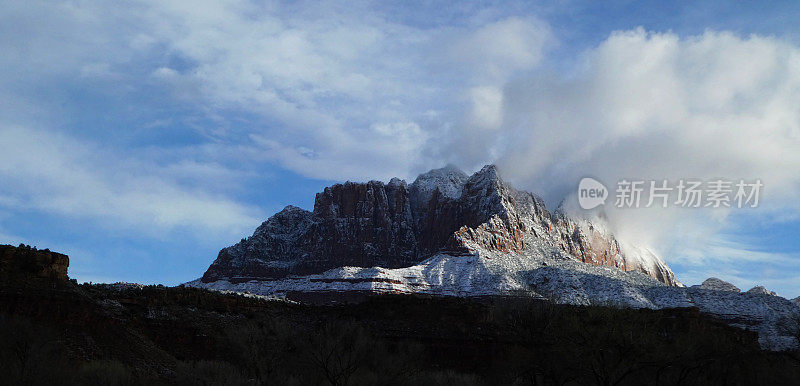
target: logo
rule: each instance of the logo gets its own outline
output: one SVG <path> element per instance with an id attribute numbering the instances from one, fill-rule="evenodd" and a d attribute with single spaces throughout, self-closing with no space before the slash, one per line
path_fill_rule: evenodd
<path id="1" fill-rule="evenodd" d="M 580 180 L 578 191 L 578 200 L 581 208 L 588 210 L 596 207 L 605 203 L 606 198 L 608 197 L 608 189 L 600 182 L 592 178 L 587 177 Z"/>

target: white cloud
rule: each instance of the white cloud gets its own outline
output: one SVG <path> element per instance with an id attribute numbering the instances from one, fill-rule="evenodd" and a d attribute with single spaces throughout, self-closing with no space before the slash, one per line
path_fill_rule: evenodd
<path id="1" fill-rule="evenodd" d="M 486 129 L 498 129 L 502 123 L 503 117 L 503 97 L 502 90 L 494 87 L 477 87 L 470 90 L 472 106 L 471 111 L 471 120 L 477 128 Z"/>
<path id="2" fill-rule="evenodd" d="M 526 19 L 511 17 L 487 24 L 467 33 L 456 39 L 449 49 L 451 64 L 456 66 L 465 65 L 470 68 L 470 79 L 464 80 L 483 85 L 504 82 L 518 71 L 530 71 L 541 61 L 543 53 L 548 46 L 553 44 L 554 39 L 547 24 L 536 19 Z"/>
<path id="3" fill-rule="evenodd" d="M 553 40 L 548 25 L 538 19 L 510 17 L 466 26 L 425 29 L 398 23 L 373 10 L 358 12 L 326 3 L 304 8 L 278 2 L 259 7 L 249 2 L 214 3 L 178 2 L 149 2 L 140 16 L 151 38 L 191 65 L 181 69 L 161 67 L 153 75 L 170 81 L 180 95 L 197 94 L 198 102 L 222 109 L 254 113 L 267 119 L 271 125 L 256 125 L 246 130 L 272 159 L 306 176 L 334 179 L 382 178 L 393 173 L 407 177 L 423 168 L 443 162 L 440 149 L 425 142 L 443 134 L 452 123 L 429 119 L 428 111 L 445 111 L 446 120 L 458 120 L 461 111 L 472 110 L 472 117 L 462 123 L 482 129 L 498 126 L 502 117 L 502 86 L 512 75 L 532 69 L 542 58 L 544 50 Z M 374 128 L 395 125 L 407 125 L 403 132 L 387 135 Z"/>
<path id="4" fill-rule="evenodd" d="M 499 162 L 511 177 L 525 187 L 544 193 L 553 202 L 574 190 L 582 176 L 596 176 L 613 188 L 622 178 L 649 180 L 692 178 L 762 179 L 764 186 L 759 209 L 751 209 L 753 216 L 790 218 L 800 212 L 800 104 L 800 48 L 775 38 L 755 36 L 741 37 L 725 32 L 707 32 L 701 35 L 682 38 L 673 33 L 650 33 L 640 29 L 617 32 L 585 55 L 582 72 L 554 78 L 538 76 L 508 84 L 505 90 L 503 125 L 495 143 L 505 143 Z M 679 254 L 668 258 L 680 259 L 693 250 L 721 264 L 729 258 L 744 261 L 762 256 L 740 244 L 738 254 L 707 247 L 710 240 L 729 224 L 728 210 L 690 209 L 613 210 L 608 213 L 624 237 L 651 244 L 664 252 Z"/>
<path id="5" fill-rule="evenodd" d="M 502 18 L 456 26 L 425 28 L 395 22 L 375 8 L 357 12 L 331 2 L 315 3 L 313 7 L 281 2 L 233 1 L 144 1 L 121 8 L 96 3 L 68 2 L 48 6 L 8 7 L 0 11 L 20 32 L 1 43 L 5 75 L 0 83 L 5 106 L 0 106 L 0 134 L 3 138 L 0 172 L 5 184 L 0 196 L 4 207 L 29 209 L 158 229 L 186 226 L 220 229 L 248 226 L 262 215 L 230 198 L 230 191 L 219 191 L 205 180 L 232 180 L 231 173 L 252 173 L 258 162 L 269 161 L 309 177 L 342 180 L 413 176 L 414 172 L 443 162 L 442 148 L 430 145 L 446 134 L 462 111 L 474 109 L 476 126 L 498 126 L 502 114 L 502 84 L 513 74 L 537 64 L 550 37 L 548 25 L 536 19 Z M 102 124 L 109 132 L 94 138 L 100 125 L 83 130 L 57 115 L 83 113 L 59 106 L 61 100 L 29 92 L 38 89 L 78 94 L 87 91 L 124 100 L 135 92 L 158 96 L 165 88 L 171 91 L 173 107 L 188 109 L 191 116 L 155 115 L 140 123 L 142 132 L 167 132 L 177 126 L 193 126 L 208 142 L 200 145 L 172 146 L 163 152 L 139 145 L 105 140 L 116 136 L 137 138 L 122 126 Z M 146 108 L 135 101 L 128 111 Z M 77 122 L 92 122 L 91 116 Z"/>
<path id="6" fill-rule="evenodd" d="M 798 48 L 773 38 L 752 37 L 744 39 L 728 33 L 707 32 L 703 35 L 682 39 L 671 33 L 649 33 L 639 29 L 615 33 L 587 56 L 585 72 L 574 78 L 558 80 L 536 78 L 510 85 L 506 91 L 506 134 L 518 138 L 503 159 L 508 168 L 530 177 L 553 176 L 562 169 L 574 170 L 573 174 L 554 183 L 571 182 L 580 173 L 594 173 L 613 181 L 622 176 L 665 178 L 729 176 L 733 178 L 763 178 L 771 190 L 771 200 L 783 194 L 795 194 L 789 187 L 796 187 L 800 176 L 791 166 L 800 165 L 800 155 L 796 150 L 800 125 L 800 106 L 793 102 L 800 94 L 800 52 Z"/>
<path id="7" fill-rule="evenodd" d="M 251 151 L 255 158 L 278 161 L 290 169 L 311 177 L 321 179 L 347 179 L 352 178 L 387 179 L 395 176 L 407 174 L 408 167 L 418 163 L 423 156 L 422 150 L 427 143 L 428 135 L 419 125 L 413 122 L 374 123 L 366 130 L 329 130 L 326 134 L 331 136 L 328 142 L 322 142 L 326 147 L 317 149 L 303 146 L 289 147 L 266 136 L 255 134 L 251 136 L 255 146 Z M 388 162 L 380 156 L 387 153 L 398 162 Z"/>
<path id="8" fill-rule="evenodd" d="M 0 175 L 3 179 L 0 195 L 4 205 L 15 209 L 32 210 L 95 220 L 107 225 L 114 224 L 155 233 L 179 227 L 191 228 L 201 232 L 219 233 L 223 235 L 238 235 L 259 222 L 259 210 L 247 207 L 200 187 L 188 187 L 179 182 L 180 177 L 195 180 L 211 177 L 207 182 L 218 181 L 231 171 L 220 170 L 219 165 L 184 162 L 162 166 L 146 161 L 130 160 L 52 132 L 23 127 L 3 126 L 0 130 Z"/>

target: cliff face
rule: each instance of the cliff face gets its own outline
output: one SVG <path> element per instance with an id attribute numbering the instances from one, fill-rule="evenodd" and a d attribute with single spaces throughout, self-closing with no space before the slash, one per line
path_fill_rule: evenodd
<path id="1" fill-rule="evenodd" d="M 397 268 L 413 265 L 441 251 L 455 255 L 469 253 L 472 248 L 483 248 L 510 253 L 519 253 L 534 242 L 543 242 L 554 245 L 581 261 L 589 264 L 615 266 L 625 270 L 639 270 L 667 284 L 676 285 L 672 272 L 660 259 L 646 251 L 623 251 L 616 239 L 601 226 L 584 220 L 575 220 L 560 212 L 552 215 L 539 197 L 531 193 L 517 190 L 502 180 L 495 166 L 490 165 L 469 177 L 454 167 L 433 170 L 420 176 L 410 185 L 397 178 L 386 184 L 379 182 L 336 184 L 317 194 L 313 212 L 290 206 L 273 216 L 257 228 L 253 236 L 222 250 L 202 278 L 204 282 L 226 279 L 234 282 L 251 279 L 275 279 L 293 275 L 320 273 L 328 269 L 345 266 Z"/>
<path id="2" fill-rule="evenodd" d="M 0 278 L 8 281 L 38 279 L 50 281 L 62 281 L 66 282 L 68 279 L 67 272 L 69 263 L 69 259 L 67 255 L 49 251 L 48 249 L 40 250 L 23 245 L 16 247 L 9 245 L 0 245 Z"/>

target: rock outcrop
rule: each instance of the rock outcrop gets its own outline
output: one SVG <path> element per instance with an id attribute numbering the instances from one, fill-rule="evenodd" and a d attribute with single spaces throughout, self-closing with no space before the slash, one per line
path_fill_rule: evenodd
<path id="1" fill-rule="evenodd" d="M 488 165 L 470 177 L 453 166 L 433 170 L 420 176 L 411 184 L 396 178 L 387 183 L 379 182 L 336 184 L 317 194 L 312 212 L 289 206 L 258 227 L 252 236 L 222 250 L 202 278 L 203 282 L 222 280 L 238 282 L 254 279 L 277 279 L 289 276 L 312 274 L 343 266 L 397 268 L 412 266 L 442 251 L 452 255 L 469 254 L 474 247 L 507 253 L 520 253 L 539 241 L 556 246 L 577 260 L 588 264 L 612 266 L 628 271 L 640 271 L 666 284 L 677 285 L 673 274 L 663 261 L 646 249 L 623 247 L 598 219 L 590 221 L 574 218 L 559 210 L 552 215 L 546 208 L 542 199 L 531 193 L 517 190 L 503 180 L 494 165 Z"/>
<path id="2" fill-rule="evenodd" d="M 747 291 L 748 294 L 761 295 L 765 295 L 776 296 L 778 295 L 774 292 L 769 290 L 762 286 L 756 286 Z"/>
<path id="3" fill-rule="evenodd" d="M 742 292 L 739 288 L 732 284 L 715 277 L 712 277 L 705 280 L 702 284 L 696 287 L 708 290 L 724 291 L 735 292 Z"/>
<path id="4" fill-rule="evenodd" d="M 37 280 L 64 282 L 69 280 L 67 273 L 69 264 L 69 260 L 68 256 L 60 253 L 52 252 L 48 249 L 40 250 L 24 245 L 20 245 L 16 247 L 9 245 L 0 245 L 0 278 L 7 281 L 11 281 L 22 280 L 26 281 Z"/>

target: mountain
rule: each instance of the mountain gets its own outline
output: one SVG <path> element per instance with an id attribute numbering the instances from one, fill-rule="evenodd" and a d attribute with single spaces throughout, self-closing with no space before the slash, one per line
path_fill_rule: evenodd
<path id="1" fill-rule="evenodd" d="M 317 194 L 313 212 L 290 206 L 265 221 L 252 236 L 222 250 L 202 278 L 189 282 L 187 286 L 309 301 L 330 300 L 341 301 L 375 293 L 397 293 L 463 297 L 508 296 L 534 298 L 567 305 L 627 307 L 645 309 L 692 308 L 734 326 L 758 332 L 761 346 L 775 351 L 799 346 L 792 327 L 800 320 L 799 306 L 761 287 L 745 292 L 719 279 L 709 278 L 702 285 L 684 289 L 664 262 L 650 250 L 616 240 L 601 215 L 586 219 L 570 215 L 561 208 L 550 214 L 541 199 L 532 193 L 517 190 L 503 180 L 496 167 L 489 165 L 469 177 L 452 165 L 420 175 L 412 184 L 395 178 L 389 182 L 347 183 L 334 185 Z"/>
<path id="2" fill-rule="evenodd" d="M 627 271 L 640 271 L 668 285 L 677 285 L 673 273 L 663 261 L 647 249 L 626 246 L 614 238 L 601 218 L 590 220 L 571 217 L 561 210 L 551 214 L 539 197 L 531 193 L 517 190 L 503 180 L 494 165 L 488 165 L 470 177 L 453 166 L 432 170 L 421 175 L 411 184 L 396 178 L 385 184 L 378 181 L 336 184 L 317 194 L 312 212 L 289 205 L 259 226 L 252 236 L 230 247 L 224 248 L 202 277 L 202 282 L 209 283 L 220 280 L 235 282 L 254 280 L 273 280 L 299 275 L 318 274 L 330 269 L 342 267 L 367 267 L 400 268 L 413 266 L 435 255 L 458 256 L 469 255 L 478 250 L 520 255 L 535 253 L 540 244 L 553 247 L 575 260 L 594 265 L 608 265 Z"/>

